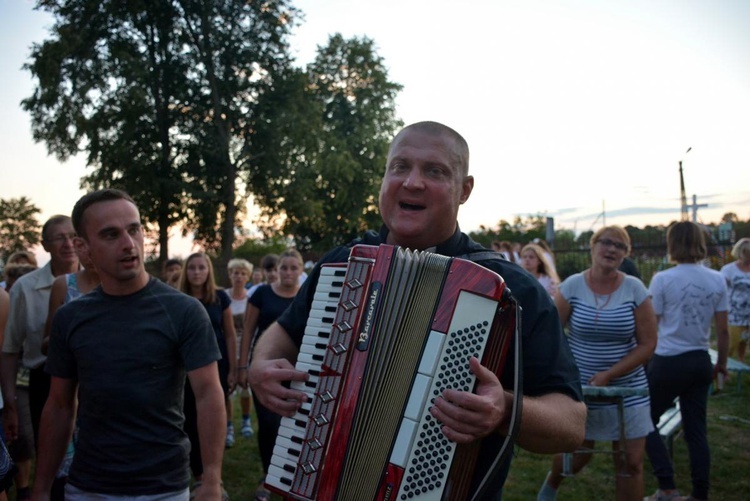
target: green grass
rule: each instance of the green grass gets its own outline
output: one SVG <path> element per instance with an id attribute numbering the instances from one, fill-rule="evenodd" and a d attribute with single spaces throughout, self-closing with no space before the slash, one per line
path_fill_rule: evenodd
<path id="1" fill-rule="evenodd" d="M 712 457 L 711 486 L 711 498 L 719 500 L 744 500 L 749 498 L 750 482 L 750 378 L 746 377 L 739 393 L 733 381 L 726 384 L 724 392 L 710 397 L 708 409 L 708 431 Z M 235 409 L 236 445 L 225 452 L 224 465 L 224 484 L 232 500 L 251 500 L 262 473 L 256 438 L 246 439 L 239 434 L 238 400 Z M 615 499 L 614 471 L 611 454 L 596 454 L 588 467 L 575 477 L 567 479 L 559 491 L 558 500 L 575 500 Z M 550 466 L 551 456 L 540 455 L 517 449 L 517 454 L 506 484 L 504 499 L 509 501 L 535 499 L 538 489 Z M 685 441 L 679 436 L 675 442 L 676 483 L 684 494 L 690 494 L 690 475 Z M 651 494 L 657 487 L 651 471 L 650 464 L 646 458 L 644 468 L 645 494 Z M 599 447 L 604 450 L 611 446 L 603 443 Z"/>

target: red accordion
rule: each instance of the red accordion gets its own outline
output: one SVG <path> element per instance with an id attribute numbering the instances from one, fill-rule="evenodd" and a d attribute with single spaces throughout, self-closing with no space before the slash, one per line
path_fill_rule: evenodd
<path id="1" fill-rule="evenodd" d="M 306 392 L 310 398 L 293 418 L 283 418 L 266 481 L 269 488 L 291 500 L 414 500 L 471 499 L 489 479 L 489 475 L 470 493 L 480 443 L 458 445 L 446 439 L 429 410 L 435 398 L 448 388 L 472 392 L 476 381 L 469 369 L 469 358 L 474 355 L 500 378 L 510 343 L 515 338 L 518 349 L 519 307 L 499 275 L 468 260 L 383 245 L 378 247 L 359 245 L 352 248 L 348 265 L 323 265 L 296 367 L 311 374 L 307 383 L 292 383 L 292 387 Z M 508 434 L 502 453 L 512 447 L 512 433 Z M 512 420 L 516 422 L 520 413 L 517 408 Z"/>

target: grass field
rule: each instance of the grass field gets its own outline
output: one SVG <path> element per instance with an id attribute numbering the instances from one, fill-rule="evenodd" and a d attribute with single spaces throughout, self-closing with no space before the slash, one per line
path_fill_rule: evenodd
<path id="1" fill-rule="evenodd" d="M 734 501 L 750 499 L 750 377 L 746 377 L 740 393 L 733 382 L 726 384 L 724 392 L 710 397 L 708 411 L 709 442 L 712 456 L 711 499 Z M 224 484 L 232 500 L 252 500 L 255 489 L 262 474 L 256 439 L 245 439 L 237 433 L 235 446 L 226 451 L 224 462 Z M 574 478 L 567 479 L 559 491 L 558 500 L 584 500 L 615 499 L 614 473 L 611 454 L 597 454 L 587 468 Z M 504 500 L 536 500 L 536 493 L 550 466 L 550 457 L 518 449 L 506 486 Z M 690 476 L 685 443 L 680 436 L 675 443 L 676 482 L 684 494 L 690 494 Z M 645 469 L 645 493 L 650 494 L 657 488 L 647 459 Z M 599 444 L 602 450 L 609 448 L 609 444 Z M 235 425 L 238 433 L 239 418 L 235 418 Z"/>

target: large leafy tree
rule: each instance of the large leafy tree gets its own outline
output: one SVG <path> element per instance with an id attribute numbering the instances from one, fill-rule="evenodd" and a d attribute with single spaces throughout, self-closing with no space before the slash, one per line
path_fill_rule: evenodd
<path id="1" fill-rule="evenodd" d="M 186 217 L 182 202 L 186 192 L 180 167 L 184 161 L 187 144 L 178 132 L 187 94 L 184 76 L 190 65 L 181 48 L 176 10 L 170 2 L 130 2 L 77 0 L 63 2 L 41 1 L 38 6 L 54 14 L 55 22 L 49 39 L 32 47 L 32 62 L 26 66 L 40 82 L 33 95 L 21 103 L 31 115 L 34 138 L 47 144 L 49 151 L 62 160 L 83 151 L 92 172 L 80 181 L 83 188 L 117 187 L 128 191 L 138 203 L 145 221 L 158 227 L 161 256 L 167 258 L 169 228 Z"/>
<path id="2" fill-rule="evenodd" d="M 243 192 L 237 190 L 237 180 L 241 173 L 247 170 L 255 152 L 248 141 L 248 130 L 261 97 L 272 90 L 276 78 L 291 66 L 287 42 L 297 11 L 286 1 L 251 2 L 235 1 L 178 0 L 185 24 L 186 44 L 193 60 L 193 70 L 190 80 L 194 121 L 188 130 L 196 144 L 188 161 L 190 179 L 200 195 L 191 199 L 190 210 L 197 224 L 195 237 L 209 248 L 219 248 L 221 265 L 227 262 L 232 255 L 235 232 L 249 193 L 255 186 Z"/>
<path id="3" fill-rule="evenodd" d="M 238 206 L 244 201 L 235 192 L 235 179 L 242 166 L 242 138 L 246 116 L 252 116 L 252 108 L 278 67 L 289 64 L 286 39 L 296 12 L 286 1 L 260 2 L 204 0 L 141 1 L 41 0 L 37 6 L 54 14 L 55 23 L 48 40 L 32 48 L 32 61 L 27 67 L 40 82 L 33 95 L 22 103 L 31 114 L 34 138 L 47 144 L 49 150 L 63 160 L 83 150 L 93 172 L 82 181 L 84 187 L 116 186 L 128 190 L 139 204 L 146 222 L 158 225 L 161 260 L 167 258 L 169 228 L 180 221 L 197 230 L 197 239 L 209 245 L 220 242 L 223 258 L 231 255 Z"/>
<path id="4" fill-rule="evenodd" d="M 338 34 L 331 36 L 325 46 L 319 47 L 317 57 L 304 72 L 289 72 L 275 90 L 261 100 L 261 110 L 253 129 L 253 142 L 257 156 L 250 171 L 249 182 L 256 187 L 255 195 L 271 222 L 282 225 L 286 234 L 292 235 L 300 249 L 320 251 L 349 240 L 361 231 L 378 225 L 377 195 L 386 160 L 389 143 L 394 133 L 402 124 L 395 115 L 395 98 L 401 86 L 388 80 L 388 73 L 383 60 L 376 52 L 373 41 L 367 38 L 345 39 Z M 264 118 L 273 109 L 277 127 L 269 129 Z M 274 221 L 272 215 L 281 213 L 284 221 Z"/>
<path id="5" fill-rule="evenodd" d="M 5 259 L 14 252 L 24 250 L 29 250 L 41 241 L 40 225 L 37 219 L 40 210 L 26 197 L 19 198 L 0 199 L 0 257 Z"/>

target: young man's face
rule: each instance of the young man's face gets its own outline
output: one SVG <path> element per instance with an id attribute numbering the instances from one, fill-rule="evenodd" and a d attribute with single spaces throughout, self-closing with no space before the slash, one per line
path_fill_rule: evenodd
<path id="1" fill-rule="evenodd" d="M 138 291 L 148 280 L 143 261 L 144 238 L 138 210 L 135 205 L 123 199 L 94 203 L 86 209 L 83 215 L 83 226 L 85 233 L 75 240 L 80 253 L 87 255 L 93 263 L 107 292 L 114 293 L 128 293 Z"/>

